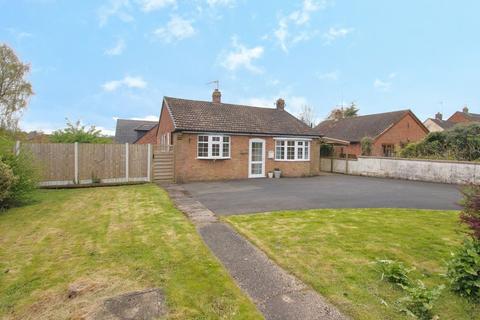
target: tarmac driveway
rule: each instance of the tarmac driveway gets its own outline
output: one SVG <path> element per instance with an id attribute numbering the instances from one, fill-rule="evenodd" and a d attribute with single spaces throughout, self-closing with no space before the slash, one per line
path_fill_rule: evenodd
<path id="1" fill-rule="evenodd" d="M 193 197 L 201 202 L 216 214 L 225 215 L 285 210 L 324 208 L 407 208 L 430 209 L 459 209 L 457 203 L 461 197 L 458 186 L 444 184 L 377 178 L 331 174 L 327 174 L 316 177 L 306 178 L 255 179 L 215 182 L 201 182 L 184 184 L 183 186 Z"/>

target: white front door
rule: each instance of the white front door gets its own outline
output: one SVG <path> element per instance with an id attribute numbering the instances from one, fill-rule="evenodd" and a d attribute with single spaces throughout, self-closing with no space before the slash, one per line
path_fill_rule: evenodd
<path id="1" fill-rule="evenodd" d="M 265 177 L 265 140 L 261 139 L 250 139 L 249 142 L 249 169 L 248 167 L 249 172 L 248 177 L 251 178 L 258 178 Z"/>

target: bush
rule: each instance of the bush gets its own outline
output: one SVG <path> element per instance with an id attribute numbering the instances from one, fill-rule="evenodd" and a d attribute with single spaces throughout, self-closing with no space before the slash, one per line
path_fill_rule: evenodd
<path id="1" fill-rule="evenodd" d="M 377 265 L 379 266 L 382 273 L 382 280 L 385 279 L 390 282 L 398 285 L 405 286 L 410 284 L 410 280 L 408 275 L 413 269 L 407 269 L 403 264 L 403 263 L 391 260 L 377 260 Z"/>
<path id="2" fill-rule="evenodd" d="M 372 152 L 373 144 L 373 139 L 369 137 L 363 137 L 361 141 L 361 145 L 362 155 L 366 156 L 370 156 Z"/>
<path id="3" fill-rule="evenodd" d="M 0 208 L 6 207 L 6 202 L 11 198 L 12 194 L 12 188 L 18 179 L 14 174 L 11 168 L 0 160 Z"/>
<path id="4" fill-rule="evenodd" d="M 462 296 L 478 301 L 480 301 L 480 241 L 476 239 L 466 239 L 461 248 L 454 254 L 452 259 L 449 261 L 447 275 L 450 281 L 452 290 Z"/>
<path id="5" fill-rule="evenodd" d="M 462 222 L 466 224 L 470 230 L 470 235 L 478 241 L 480 241 L 480 185 L 473 185 L 468 187 L 467 187 L 462 190 L 464 197 L 461 203 L 463 207 L 462 213 L 460 214 L 460 218 Z"/>
<path id="6" fill-rule="evenodd" d="M 330 144 L 321 144 L 320 147 L 320 155 L 323 157 L 328 157 L 332 156 L 334 147 Z"/>
<path id="7" fill-rule="evenodd" d="M 23 152 L 16 156 L 11 153 L 0 156 L 0 161 L 9 167 L 15 177 L 15 180 L 10 189 L 10 195 L 2 201 L 2 207 L 5 208 L 27 201 L 37 186 L 39 174 L 38 175 L 38 170 L 34 165 L 29 154 Z"/>
<path id="8" fill-rule="evenodd" d="M 435 300 L 437 300 L 440 295 L 442 290 L 445 289 L 443 285 L 430 289 L 426 287 L 419 279 L 416 285 L 402 286 L 407 294 L 407 295 L 399 300 L 401 306 L 401 311 L 406 313 L 406 314 L 415 318 L 428 320 L 433 318 L 433 313 L 432 311 Z"/>

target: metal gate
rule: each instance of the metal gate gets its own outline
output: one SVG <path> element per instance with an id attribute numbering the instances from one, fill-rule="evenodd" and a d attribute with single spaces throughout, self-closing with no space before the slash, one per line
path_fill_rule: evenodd
<path id="1" fill-rule="evenodd" d="M 154 182 L 161 183 L 171 183 L 175 182 L 174 167 L 174 147 L 170 145 L 154 145 L 153 160 L 153 178 Z"/>

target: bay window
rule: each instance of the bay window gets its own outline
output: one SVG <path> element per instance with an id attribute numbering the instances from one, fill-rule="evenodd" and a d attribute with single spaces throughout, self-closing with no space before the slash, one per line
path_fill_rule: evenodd
<path id="1" fill-rule="evenodd" d="M 230 158 L 230 136 L 212 135 L 198 135 L 197 140 L 197 158 L 204 159 L 225 159 Z"/>
<path id="2" fill-rule="evenodd" d="M 282 139 L 275 139 L 275 160 L 284 161 L 309 161 L 310 154 L 309 150 L 310 146 L 310 141 L 306 140 Z"/>

